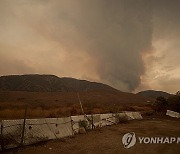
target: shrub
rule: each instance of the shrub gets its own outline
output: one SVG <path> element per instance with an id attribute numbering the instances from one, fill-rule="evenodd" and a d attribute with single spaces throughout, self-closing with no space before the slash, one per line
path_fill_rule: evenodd
<path id="1" fill-rule="evenodd" d="M 176 112 L 180 112 L 180 98 L 179 93 L 178 91 L 176 95 L 170 95 L 168 99 L 167 99 L 163 97 L 159 97 L 156 99 L 155 106 L 155 110 L 158 111 L 162 112 L 162 111 L 166 112 L 167 108 L 168 109 L 172 110 Z"/>
<path id="2" fill-rule="evenodd" d="M 167 108 L 168 104 L 168 103 L 167 99 L 161 96 L 159 97 L 157 97 L 156 101 L 154 105 L 155 105 L 155 108 L 156 112 L 160 111 L 161 112 L 165 112 Z"/>
<path id="3" fill-rule="evenodd" d="M 124 116 L 117 116 L 118 122 L 119 123 L 127 123 L 128 121 L 128 116 L 126 115 L 122 115 Z"/>
<path id="4" fill-rule="evenodd" d="M 86 131 L 88 128 L 88 122 L 85 120 L 80 120 L 78 123 L 79 127 L 84 127 Z"/>
<path id="5" fill-rule="evenodd" d="M 172 110 L 176 112 L 180 112 L 180 96 L 178 95 L 173 95 L 175 96 L 170 96 L 168 99 L 168 105 L 169 103 L 168 109 Z"/>

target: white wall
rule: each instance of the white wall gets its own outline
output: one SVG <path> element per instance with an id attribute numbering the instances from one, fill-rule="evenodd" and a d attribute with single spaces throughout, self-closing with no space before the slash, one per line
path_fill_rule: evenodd
<path id="1" fill-rule="evenodd" d="M 166 115 L 171 116 L 169 117 L 180 118 L 180 113 L 169 110 L 167 110 Z"/>
<path id="2" fill-rule="evenodd" d="M 27 145 L 35 143 L 46 140 L 61 138 L 74 135 L 74 133 L 79 131 L 79 121 L 81 121 L 86 120 L 89 124 L 91 129 L 92 124 L 87 120 L 86 116 L 82 115 L 77 115 L 79 116 L 74 116 L 62 118 L 54 118 L 32 119 L 26 119 L 25 131 L 24 138 L 24 145 Z M 23 119 L 18 119 L 16 120 L 3 120 L 2 119 L 1 124 L 3 124 L 3 132 L 5 147 L 7 149 L 17 147 L 20 145 L 21 141 L 23 123 Z M 115 114 L 109 113 L 107 114 L 101 114 L 87 115 L 88 119 L 92 119 L 93 116 L 93 122 L 95 127 L 101 127 L 114 124 L 117 122 Z M 119 113 L 118 112 L 119 116 L 127 115 L 129 119 L 129 120 L 136 119 L 142 119 L 141 113 L 137 112 L 125 112 L 123 113 Z"/>

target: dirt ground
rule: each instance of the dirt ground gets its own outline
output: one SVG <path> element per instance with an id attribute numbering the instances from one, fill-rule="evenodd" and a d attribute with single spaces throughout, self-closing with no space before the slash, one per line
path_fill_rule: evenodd
<path id="1" fill-rule="evenodd" d="M 174 119 L 148 119 L 140 121 L 131 121 L 126 124 L 119 124 L 105 127 L 89 131 L 85 134 L 76 135 L 75 137 L 58 140 L 54 140 L 39 144 L 28 146 L 21 148 L 13 150 L 8 151 L 5 153 L 16 154 L 52 154 L 56 153 L 61 154 L 100 154 L 98 153 L 107 154 L 124 154 L 128 153 L 139 154 L 143 153 L 144 154 L 180 154 L 180 144 L 175 143 L 171 144 L 141 144 L 137 142 L 134 146 L 128 149 L 125 149 L 122 143 L 122 138 L 125 133 L 131 132 L 135 132 L 137 137 L 146 137 L 144 136 L 153 137 L 180 137 L 180 120 Z"/>

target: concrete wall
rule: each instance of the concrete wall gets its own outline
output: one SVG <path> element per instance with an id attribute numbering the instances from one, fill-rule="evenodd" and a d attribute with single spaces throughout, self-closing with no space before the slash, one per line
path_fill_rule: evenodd
<path id="1" fill-rule="evenodd" d="M 166 115 L 171 116 L 169 117 L 180 118 L 180 113 L 169 110 L 167 110 Z"/>
<path id="2" fill-rule="evenodd" d="M 129 120 L 138 119 L 142 119 L 141 113 L 137 112 L 124 112 L 123 113 L 111 114 L 113 113 L 103 114 L 85 115 L 87 116 L 81 115 L 62 118 L 53 118 L 31 119 L 26 119 L 25 131 L 24 136 L 24 145 L 27 145 L 35 143 L 42 141 L 59 138 L 61 138 L 74 135 L 74 133 L 78 133 L 79 129 L 79 121 L 83 121 L 83 120 L 87 121 L 88 124 L 90 129 L 92 128 L 92 117 L 93 119 L 93 123 L 95 127 L 101 127 L 115 124 L 117 121 L 116 117 L 118 116 L 116 115 L 122 116 L 126 115 L 127 116 Z M 4 146 L 7 149 L 17 147 L 20 145 L 22 136 L 23 120 L 24 119 L 19 119 L 15 120 L 3 120 L 0 122 L 3 126 L 3 130 Z"/>

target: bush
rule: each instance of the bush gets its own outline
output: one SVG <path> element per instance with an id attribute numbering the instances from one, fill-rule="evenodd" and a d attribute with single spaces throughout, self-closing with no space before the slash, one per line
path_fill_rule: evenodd
<path id="1" fill-rule="evenodd" d="M 168 105 L 169 103 L 168 108 L 168 109 L 172 110 L 176 112 L 180 112 L 180 96 L 178 95 L 173 95 L 175 96 L 170 96 L 168 99 Z"/>
<path id="2" fill-rule="evenodd" d="M 165 112 L 168 106 L 168 102 L 167 99 L 161 96 L 159 97 L 157 97 L 156 101 L 154 105 L 155 105 L 155 108 L 156 112 L 160 111 L 161 112 Z"/>
<path id="3" fill-rule="evenodd" d="M 128 121 L 128 116 L 126 115 L 122 115 L 124 116 L 117 116 L 118 120 L 118 123 L 127 123 Z"/>
<path id="4" fill-rule="evenodd" d="M 83 127 L 84 127 L 86 131 L 88 128 L 88 122 L 85 120 L 80 120 L 78 123 L 78 124 L 80 128 Z"/>
<path id="5" fill-rule="evenodd" d="M 180 98 L 179 93 L 178 91 L 176 95 L 169 95 L 171 96 L 167 99 L 163 97 L 159 97 L 156 99 L 155 106 L 155 110 L 158 111 L 162 112 L 166 112 L 167 108 L 168 109 L 172 110 L 176 112 L 180 112 Z"/>

